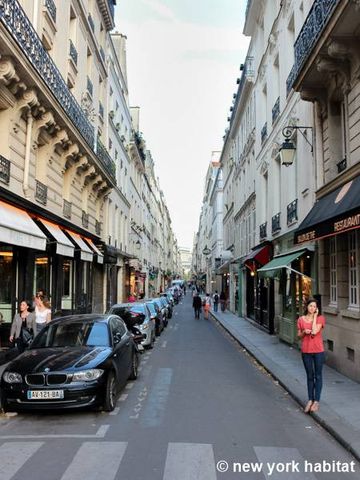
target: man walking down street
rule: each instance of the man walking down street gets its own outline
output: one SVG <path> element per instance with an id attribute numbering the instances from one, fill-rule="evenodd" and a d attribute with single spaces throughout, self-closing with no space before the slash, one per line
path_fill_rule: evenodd
<path id="1" fill-rule="evenodd" d="M 213 296 L 213 300 L 214 312 L 217 312 L 218 311 L 219 297 L 218 292 L 219 291 L 215 290 L 215 294 Z"/>
<path id="2" fill-rule="evenodd" d="M 197 319 L 201 318 L 200 317 L 200 313 L 202 306 L 202 302 L 198 292 L 196 290 L 196 292 L 193 298 L 193 305 L 195 317 Z"/>

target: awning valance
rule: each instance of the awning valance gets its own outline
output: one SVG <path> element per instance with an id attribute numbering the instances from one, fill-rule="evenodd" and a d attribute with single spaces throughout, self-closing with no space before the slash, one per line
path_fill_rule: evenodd
<path id="1" fill-rule="evenodd" d="M 331 236 L 354 229 L 360 228 L 360 175 L 354 179 L 330 193 L 319 199 L 295 232 L 295 243 L 298 244 Z"/>
<path id="2" fill-rule="evenodd" d="M 67 232 L 75 243 L 76 249 L 80 251 L 80 256 L 81 260 L 91 262 L 93 261 L 93 253 L 89 246 L 84 241 L 81 236 L 73 232 L 67 230 Z"/>
<path id="3" fill-rule="evenodd" d="M 293 252 L 283 255 L 274 257 L 272 260 L 257 271 L 260 276 L 270 278 L 274 277 L 280 273 L 281 269 L 286 268 L 291 270 L 296 273 L 303 274 L 295 270 L 290 267 L 290 265 L 294 260 L 298 259 L 301 255 L 307 251 L 306 249 L 302 249 L 295 252 Z"/>
<path id="4" fill-rule="evenodd" d="M 62 231 L 59 226 L 48 221 L 43 219 L 39 219 L 39 220 L 50 234 L 54 238 L 56 242 L 56 252 L 57 254 L 69 257 L 74 257 L 74 245 Z"/>
<path id="5" fill-rule="evenodd" d="M 104 257 L 103 255 L 97 247 L 92 241 L 91 239 L 86 238 L 87 243 L 89 244 L 91 248 L 97 256 L 97 261 L 99 264 L 103 264 L 104 262 Z"/>
<path id="6" fill-rule="evenodd" d="M 46 249 L 46 237 L 40 229 L 25 211 L 17 208 L 0 200 L 0 241 L 8 244 L 45 251 Z"/>

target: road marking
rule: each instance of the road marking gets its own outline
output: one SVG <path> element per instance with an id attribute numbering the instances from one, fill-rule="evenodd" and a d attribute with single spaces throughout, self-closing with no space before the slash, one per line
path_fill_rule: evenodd
<path id="1" fill-rule="evenodd" d="M 30 439 L 51 438 L 57 439 L 60 438 L 104 438 L 107 432 L 111 425 L 102 425 L 95 434 L 40 434 L 34 435 L 36 434 L 12 435 L 0 435 L 0 440 Z"/>
<path id="2" fill-rule="evenodd" d="M 162 346 L 162 348 L 166 348 L 167 345 L 167 341 L 163 341 Z"/>
<path id="3" fill-rule="evenodd" d="M 186 479 L 203 480 L 216 480 L 215 463 L 213 449 L 212 445 L 208 444 L 171 443 L 170 443 L 169 442 L 167 453 L 164 475 L 162 480 L 182 480 Z"/>
<path id="4" fill-rule="evenodd" d="M 76 454 L 73 460 L 60 480 L 97 480 L 100 478 L 105 478 L 108 480 L 114 480 L 127 447 L 127 442 L 84 442 Z"/>
<path id="5" fill-rule="evenodd" d="M 113 411 L 108 414 L 111 415 L 117 415 L 119 413 L 120 409 L 120 407 L 116 407 Z"/>
<path id="6" fill-rule="evenodd" d="M 120 398 L 119 396 L 119 401 L 123 402 L 124 401 L 128 398 L 128 394 L 121 394 Z"/>
<path id="7" fill-rule="evenodd" d="M 129 389 L 133 388 L 134 384 L 133 382 L 129 383 L 125 386 L 125 389 L 129 390 Z"/>
<path id="8" fill-rule="evenodd" d="M 255 452 L 258 460 L 264 464 L 264 466 L 269 465 L 269 467 L 263 469 L 264 478 L 271 478 L 271 480 L 283 480 L 286 476 L 286 480 L 316 480 L 316 478 L 311 472 L 303 472 L 304 460 L 297 448 L 277 447 L 254 447 Z M 289 471 L 285 470 L 281 472 L 276 470 L 276 465 L 282 466 L 287 464 L 289 465 Z M 294 463 L 299 462 L 299 471 L 294 470 Z M 273 468 L 270 475 L 269 468 Z"/>
<path id="9" fill-rule="evenodd" d="M 161 425 L 170 389 L 173 371 L 171 368 L 160 368 L 155 377 L 148 399 L 143 415 L 143 422 L 146 427 L 153 427 Z"/>
<path id="10" fill-rule="evenodd" d="M 4 443 L 0 449 L 0 463 L 1 467 L 0 476 L 0 480 L 10 480 L 16 473 L 26 462 L 45 442 L 10 442 L 8 443 Z"/>

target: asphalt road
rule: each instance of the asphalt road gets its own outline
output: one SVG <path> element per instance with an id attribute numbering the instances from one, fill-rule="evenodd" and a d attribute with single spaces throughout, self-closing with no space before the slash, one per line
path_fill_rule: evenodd
<path id="1" fill-rule="evenodd" d="M 39 415 L 27 414 L 0 417 L 0 480 L 114 480 L 202 480 L 229 479 L 262 480 L 269 478 L 276 480 L 336 480 L 360 478 L 360 466 L 342 447 L 309 416 L 303 414 L 299 407 L 279 385 L 219 327 L 210 320 L 194 320 L 189 293 L 182 304 L 178 305 L 167 329 L 157 341 L 154 349 L 143 354 L 139 379 L 127 385 L 118 401 L 117 408 L 111 414 L 84 412 Z"/>

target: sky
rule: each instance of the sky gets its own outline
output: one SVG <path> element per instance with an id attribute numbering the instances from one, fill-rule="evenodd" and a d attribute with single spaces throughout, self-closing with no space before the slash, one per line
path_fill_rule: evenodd
<path id="1" fill-rule="evenodd" d="M 205 178 L 212 152 L 221 150 L 233 95 L 237 90 L 236 80 L 240 75 L 239 66 L 244 62 L 249 41 L 242 33 L 246 0 L 117 0 L 116 13 L 116 30 L 127 36 L 127 70 L 130 106 L 140 106 L 140 129 L 155 162 L 155 170 L 169 210 L 173 229 L 179 246 L 192 248 L 194 236 L 198 228 Z"/>

